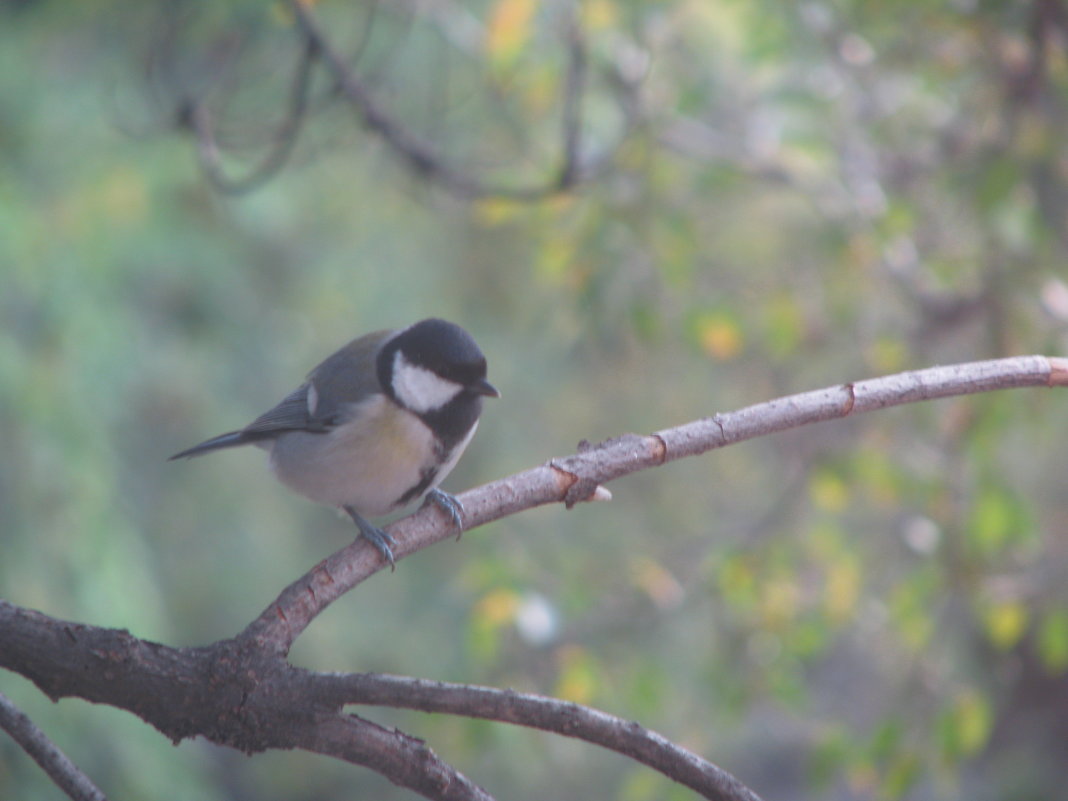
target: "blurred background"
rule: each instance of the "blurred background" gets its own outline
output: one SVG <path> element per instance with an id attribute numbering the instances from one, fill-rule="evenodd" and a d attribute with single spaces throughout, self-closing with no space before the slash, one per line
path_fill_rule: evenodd
<path id="1" fill-rule="evenodd" d="M 1068 9 L 1062 1 L 628 0 L 384 3 L 323 0 L 305 7 L 395 128 L 369 131 L 336 78 L 308 59 L 292 5 L 271 2 L 141 3 L 0 2 L 0 596 L 16 604 L 176 645 L 201 644 L 239 632 L 287 583 L 352 538 L 351 523 L 276 486 L 254 448 L 169 464 L 168 455 L 250 420 L 293 388 L 317 361 L 359 333 L 435 315 L 462 323 L 482 345 L 503 400 L 488 404 L 477 438 L 444 487 L 457 492 L 627 431 L 647 432 L 797 391 L 934 364 L 1068 349 L 1068 127 Z M 618 481 L 611 504 L 535 509 L 425 550 L 340 599 L 297 641 L 292 662 L 318 670 L 386 672 L 553 694 L 639 721 L 729 770 L 768 799 L 1050 799 L 1063 795 L 1068 747 L 1068 451 L 1062 442 L 1068 395 L 1029 389 L 916 405 L 772 436 Z M 116 801 L 411 799 L 369 771 L 296 752 L 245 756 L 195 740 L 176 746 L 129 714 L 69 698 L 53 705 L 25 679 L 5 672 L 0 686 Z M 474 721 L 363 708 L 359 713 L 417 735 L 500 799 L 686 799 L 694 796 L 646 769 L 575 741 Z M 0 798 L 30 801 L 63 797 L 24 753 L 0 737 Z M 414 170 L 400 133 L 426 146 L 447 170 Z"/>

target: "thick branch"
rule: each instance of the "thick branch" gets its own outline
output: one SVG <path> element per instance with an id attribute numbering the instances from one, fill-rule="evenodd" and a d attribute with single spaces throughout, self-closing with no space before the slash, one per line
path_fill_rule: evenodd
<path id="1" fill-rule="evenodd" d="M 638 725 L 590 708 L 543 697 L 484 688 L 368 674 L 321 674 L 294 668 L 275 655 L 230 639 L 199 648 L 174 648 L 133 638 L 128 632 L 62 621 L 0 601 L 0 665 L 26 676 L 53 699 L 71 695 L 131 711 L 175 741 L 198 735 L 248 753 L 274 748 L 301 748 L 374 769 L 395 783 L 440 801 L 492 801 L 487 793 L 442 760 L 423 741 L 342 711 L 344 705 L 354 703 L 383 705 L 497 720 L 554 732 L 602 746 L 643 763 L 715 801 L 760 801 L 726 771 Z"/>
<path id="2" fill-rule="evenodd" d="M 102 791 L 22 712 L 5 696 L 0 692 L 0 728 L 7 732 L 23 750 L 27 752 L 60 788 L 74 801 L 108 801 Z"/>
<path id="3" fill-rule="evenodd" d="M 299 748 L 327 754 L 379 771 L 389 779 L 433 799 L 488 801 L 486 793 L 436 756 L 423 742 L 340 711 L 345 703 L 379 703 L 507 721 L 576 737 L 623 753 L 712 798 L 724 801 L 752 801 L 756 797 L 728 774 L 649 731 L 600 712 L 536 696 L 393 677 L 321 675 L 293 668 L 283 658 L 295 638 L 328 604 L 382 566 L 374 550 L 360 540 L 330 557 L 288 588 L 239 637 L 200 648 L 171 648 L 135 638 L 127 632 L 64 622 L 0 601 L 0 665 L 32 679 L 50 698 L 73 695 L 132 711 L 176 741 L 198 735 L 247 752 L 276 748 Z M 1068 385 L 1068 359 L 1028 356 L 921 370 L 794 395 L 642 436 L 626 435 L 463 494 L 467 528 L 549 502 L 575 503 L 605 495 L 601 483 L 653 466 L 787 428 L 911 402 L 1014 387 Z M 391 526 L 398 559 L 452 534 L 451 523 L 433 506 Z"/>
<path id="4" fill-rule="evenodd" d="M 137 715 L 176 742 L 196 735 L 247 753 L 296 748 L 327 754 L 377 771 L 395 783 L 436 801 L 491 801 L 479 787 L 443 761 L 422 741 L 341 712 L 340 705 L 318 693 L 309 673 L 289 666 L 284 660 L 230 639 L 199 648 L 174 648 L 136 638 L 128 632 L 62 621 L 0 601 L 0 666 L 26 676 L 54 701 L 68 695 L 121 708 Z"/>
<path id="5" fill-rule="evenodd" d="M 485 791 L 443 761 L 421 740 L 341 711 L 345 704 L 361 703 L 449 713 L 517 724 L 573 737 L 617 752 L 655 769 L 714 801 L 760 801 L 732 775 L 642 726 L 578 704 L 508 691 L 370 674 L 320 674 L 293 667 L 277 656 L 231 639 L 200 648 L 174 648 L 141 640 L 124 631 L 65 622 L 0 601 L 0 665 L 26 676 L 53 699 L 71 695 L 131 711 L 175 741 L 198 735 L 248 753 L 274 748 L 298 748 L 331 756 L 378 771 L 395 783 L 440 801 L 492 801 Z"/>
<path id="6" fill-rule="evenodd" d="M 930 368 L 834 386 L 782 398 L 706 418 L 644 436 L 626 435 L 592 446 L 585 445 L 578 453 L 462 493 L 466 530 L 541 505 L 562 502 L 568 504 L 595 499 L 599 485 L 632 473 L 749 439 L 795 427 L 907 403 L 1009 388 L 1068 385 L 1068 359 L 1040 356 L 1027 356 Z M 384 566 L 374 550 L 360 538 L 329 557 L 291 585 L 240 635 L 284 655 L 306 626 L 333 601 Z M 437 508 L 426 508 L 388 527 L 397 542 L 393 549 L 397 560 L 453 534 L 449 519 Z"/>

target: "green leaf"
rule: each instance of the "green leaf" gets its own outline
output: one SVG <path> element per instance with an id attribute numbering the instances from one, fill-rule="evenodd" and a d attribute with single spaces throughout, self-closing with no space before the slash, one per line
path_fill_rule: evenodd
<path id="1" fill-rule="evenodd" d="M 1059 609 L 1049 612 L 1044 618 L 1038 628 L 1037 635 L 1037 649 L 1039 657 L 1044 667 L 1053 674 L 1059 674 L 1068 670 L 1068 610 Z"/>
<path id="2" fill-rule="evenodd" d="M 1033 531 L 1033 526 L 1025 507 L 1004 488 L 996 486 L 985 487 L 975 502 L 968 528 L 970 539 L 980 554 L 986 556 L 993 556 L 1008 546 L 1026 539 Z"/>
<path id="3" fill-rule="evenodd" d="M 950 763 L 974 755 L 987 743 L 992 726 L 994 717 L 992 708 L 988 699 L 976 690 L 966 689 L 959 692 L 950 705 L 942 714 L 939 727 L 943 755 Z"/>
<path id="4" fill-rule="evenodd" d="M 918 755 L 912 752 L 906 752 L 898 755 L 891 763 L 886 771 L 881 790 L 881 797 L 891 799 L 903 798 L 916 783 L 920 776 L 922 768 L 922 763 Z"/>

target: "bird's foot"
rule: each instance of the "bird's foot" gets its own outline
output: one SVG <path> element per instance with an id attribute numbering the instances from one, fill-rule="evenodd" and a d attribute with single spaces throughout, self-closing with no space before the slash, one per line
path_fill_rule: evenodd
<path id="1" fill-rule="evenodd" d="M 463 532 L 463 523 L 462 516 L 464 509 L 463 505 L 457 497 L 440 489 L 434 488 L 427 493 L 426 497 L 426 501 L 434 504 L 448 515 L 457 529 L 457 540 L 459 540 Z"/>
<path id="2" fill-rule="evenodd" d="M 343 510 L 352 518 L 362 536 L 370 542 L 381 555 L 391 566 L 391 570 L 395 571 L 395 562 L 394 555 L 390 546 L 396 544 L 395 539 L 385 531 L 371 524 L 350 506 L 342 506 Z"/>

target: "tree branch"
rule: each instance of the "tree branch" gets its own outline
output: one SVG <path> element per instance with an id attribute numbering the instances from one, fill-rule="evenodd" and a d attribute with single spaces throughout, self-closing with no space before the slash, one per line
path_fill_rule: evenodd
<path id="1" fill-rule="evenodd" d="M 534 201 L 543 199 L 595 178 L 608 165 L 608 156 L 614 146 L 598 157 L 582 160 L 580 150 L 581 107 L 587 67 L 586 48 L 576 21 L 572 21 L 567 34 L 569 62 L 565 83 L 562 122 L 562 150 L 559 167 L 551 178 L 543 183 L 525 186 L 507 186 L 488 183 L 464 171 L 448 161 L 431 143 L 415 135 L 381 105 L 370 88 L 355 73 L 317 22 L 306 0 L 288 0 L 299 29 L 335 82 L 341 95 L 351 104 L 367 127 L 382 138 L 414 172 L 437 183 L 454 195 L 467 199 L 499 198 L 517 201 Z"/>
<path id="2" fill-rule="evenodd" d="M 581 166 L 581 138 L 583 130 L 583 102 L 588 63 L 586 43 L 580 23 L 574 13 L 568 20 L 566 33 L 569 55 L 562 114 L 562 129 L 563 151 L 558 177 L 556 183 L 562 189 L 567 188 L 577 179 Z"/>
<path id="3" fill-rule="evenodd" d="M 0 728 L 7 732 L 18 745 L 37 762 L 59 788 L 75 801 L 108 801 L 102 791 L 20 710 L 4 695 L 0 692 Z"/>
<path id="4" fill-rule="evenodd" d="M 263 153 L 243 174 L 233 174 L 223 166 L 226 144 L 220 140 L 217 118 L 211 108 L 226 107 L 226 98 L 240 88 L 237 67 L 248 45 L 245 35 L 221 34 L 201 53 L 180 39 L 182 30 L 195 29 L 195 12 L 185 6 L 165 7 L 166 22 L 146 64 L 146 76 L 153 101 L 165 109 L 169 124 L 192 134 L 200 166 L 208 181 L 221 193 L 249 192 L 277 174 L 287 163 L 312 112 L 310 98 L 315 69 L 322 68 L 330 88 L 324 100 L 345 102 L 355 113 L 358 120 L 372 135 L 377 136 L 410 171 L 464 200 L 495 198 L 517 202 L 537 202 L 597 179 L 611 170 L 613 156 L 637 124 L 637 93 L 634 84 L 615 75 L 613 97 L 620 111 L 619 130 L 612 139 L 596 148 L 584 148 L 585 119 L 583 113 L 591 61 L 577 10 L 570 8 L 561 37 L 567 62 L 560 83 L 560 131 L 554 163 L 545 166 L 543 177 L 525 182 L 491 181 L 448 156 L 433 138 L 415 132 L 377 96 L 374 85 L 354 69 L 354 60 L 335 43 L 332 29 L 318 20 L 314 4 L 305 0 L 287 0 L 299 51 L 279 121 L 270 123 L 271 134 Z M 228 92 L 219 92 L 220 84 L 233 83 Z M 377 6 L 371 6 L 372 21 Z"/>
<path id="5" fill-rule="evenodd" d="M 714 801 L 760 801 L 754 794 L 726 771 L 639 725 L 587 707 L 535 695 L 386 675 L 317 673 L 293 667 L 277 656 L 233 639 L 198 648 L 174 648 L 136 638 L 128 632 L 63 621 L 0 601 L 0 665 L 26 676 L 53 700 L 70 695 L 132 711 L 176 742 L 197 735 L 250 754 L 273 748 L 298 748 L 335 757 L 379 772 L 395 783 L 440 801 L 493 801 L 487 793 L 442 760 L 421 740 L 341 711 L 345 704 L 361 703 L 447 713 L 517 724 L 573 737 L 619 753 L 647 765 Z"/>
<path id="6" fill-rule="evenodd" d="M 388 674 L 322 674 L 322 679 L 342 702 L 397 707 L 505 722 L 548 731 L 599 745 L 645 764 L 708 798 L 718 801 L 759 801 L 759 797 L 729 773 L 639 724 L 584 706 L 547 697 L 494 688 L 455 684 L 389 675 Z"/>
<path id="7" fill-rule="evenodd" d="M 462 493 L 465 530 L 541 505 L 563 502 L 568 505 L 596 498 L 600 485 L 635 472 L 753 438 L 809 424 L 908 403 L 1009 388 L 1068 385 L 1068 359 L 1040 356 L 1025 356 L 931 368 L 843 384 L 764 402 L 732 412 L 719 414 L 645 436 L 629 434 L 592 446 L 584 443 L 578 453 Z M 360 538 L 320 563 L 288 587 L 240 636 L 283 656 L 306 626 L 333 601 L 384 566 L 376 551 Z M 392 548 L 397 560 L 454 534 L 448 516 L 432 505 L 387 527 L 397 544 Z"/>
<path id="8" fill-rule="evenodd" d="M 195 135 L 201 168 L 211 183 L 219 190 L 226 193 L 237 194 L 253 190 L 279 172 L 290 157 L 308 112 L 308 95 L 316 52 L 314 44 L 310 41 L 305 44 L 295 68 L 286 115 L 278 124 L 268 151 L 261 161 L 244 176 L 234 177 L 228 176 L 222 165 L 219 149 L 208 108 L 202 100 L 188 100 L 180 115 Z"/>
<path id="9" fill-rule="evenodd" d="M 441 801 L 491 801 L 487 793 L 442 760 L 424 742 L 341 711 L 346 703 L 375 703 L 511 722 L 575 737 L 620 752 L 717 801 L 755 801 L 755 794 L 727 773 L 636 724 L 566 702 L 513 692 L 385 676 L 318 674 L 291 667 L 284 658 L 296 637 L 332 601 L 382 567 L 374 549 L 360 540 L 329 557 L 291 585 L 238 637 L 198 648 L 172 648 L 136 638 L 128 632 L 60 621 L 0 600 L 0 666 L 25 675 L 53 700 L 69 694 L 131 711 L 176 741 L 197 735 L 249 753 L 275 748 L 299 748 L 329 755 L 376 770 L 399 785 Z M 1068 359 L 1027 356 L 926 369 L 835 386 L 782 398 L 642 436 L 625 435 L 463 494 L 467 528 L 550 502 L 573 504 L 607 495 L 601 484 L 640 470 L 788 428 L 911 402 L 1015 387 L 1068 385 Z M 432 505 L 390 526 L 398 559 L 454 533 L 445 514 Z"/>
<path id="10" fill-rule="evenodd" d="M 423 741 L 342 712 L 338 702 L 318 690 L 314 675 L 291 666 L 282 659 L 232 639 L 197 648 L 174 648 L 135 637 L 128 632 L 59 620 L 0 600 L 0 666 L 26 676 L 53 700 L 72 695 L 132 712 L 176 742 L 196 735 L 246 753 L 295 748 L 326 754 L 375 770 L 395 783 L 436 801 L 492 801 L 491 797 L 458 771 L 445 763 Z"/>
<path id="11" fill-rule="evenodd" d="M 357 716 L 337 713 L 324 717 L 301 733 L 302 747 L 307 750 L 370 768 L 384 774 L 396 784 L 406 787 L 428 798 L 444 801 L 494 801 L 493 797 L 466 777 L 442 761 L 424 741 L 395 730 L 387 729 Z"/>

